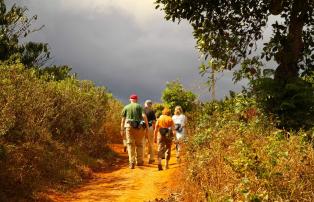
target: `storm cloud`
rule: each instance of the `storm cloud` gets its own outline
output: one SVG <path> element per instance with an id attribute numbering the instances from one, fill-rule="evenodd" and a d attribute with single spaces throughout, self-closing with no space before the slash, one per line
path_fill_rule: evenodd
<path id="1" fill-rule="evenodd" d="M 97 85 L 106 86 L 114 96 L 123 101 L 127 101 L 129 94 L 134 92 L 138 94 L 142 103 L 147 98 L 160 102 L 161 92 L 165 87 L 167 81 L 178 80 L 188 89 L 200 95 L 203 100 L 209 99 L 209 94 L 204 82 L 198 72 L 198 66 L 200 65 L 199 54 L 195 48 L 195 41 L 192 35 L 192 29 L 188 23 L 184 22 L 178 24 L 164 20 L 162 12 L 154 9 L 153 0 L 95 0 L 91 1 L 85 0 L 18 0 L 13 2 L 27 7 L 29 15 L 38 14 L 37 26 L 46 25 L 42 30 L 31 35 L 29 40 L 47 42 L 51 49 L 53 57 L 51 63 L 58 65 L 68 65 L 78 74 L 80 79 L 86 79 L 94 81 Z M 223 98 L 231 90 L 240 90 L 240 83 L 236 87 L 232 81 L 232 73 L 226 72 L 218 81 L 216 90 L 217 98 Z"/>

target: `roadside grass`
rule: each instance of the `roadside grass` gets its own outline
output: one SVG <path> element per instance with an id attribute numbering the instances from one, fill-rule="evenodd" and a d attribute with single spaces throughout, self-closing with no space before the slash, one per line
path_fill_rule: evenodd
<path id="1" fill-rule="evenodd" d="M 282 130 L 275 127 L 274 119 L 264 116 L 254 105 L 254 100 L 249 100 L 241 96 L 228 100 L 210 104 L 200 107 L 191 114 L 189 119 L 191 127 L 186 147 L 186 161 L 189 162 L 186 166 L 184 171 L 186 178 L 183 184 L 183 196 L 181 201 L 302 201 L 311 201 L 314 197 L 314 154 L 313 143 L 309 140 L 314 131 L 299 131 L 295 132 Z"/>

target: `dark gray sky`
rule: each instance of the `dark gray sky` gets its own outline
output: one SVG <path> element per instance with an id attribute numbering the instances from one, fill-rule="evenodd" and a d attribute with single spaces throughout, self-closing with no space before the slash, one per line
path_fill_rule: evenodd
<path id="1" fill-rule="evenodd" d="M 204 81 L 198 73 L 198 67 L 200 63 L 199 54 L 195 48 L 195 41 L 192 35 L 192 29 L 188 23 L 182 23 L 178 24 L 164 20 L 162 12 L 154 9 L 153 0 L 23 0 L 9 1 L 16 2 L 20 5 L 26 6 L 29 10 L 29 15 L 37 14 L 39 18 L 37 21 L 38 25 L 45 25 L 44 29 L 32 35 L 29 39 L 49 43 L 53 57 L 52 63 L 59 65 L 68 65 L 78 74 L 80 79 L 92 80 L 98 85 L 106 86 L 115 96 L 123 101 L 127 101 L 129 94 L 133 92 L 138 94 L 141 102 L 148 98 L 154 101 L 160 101 L 161 93 L 167 81 L 178 80 L 188 89 L 199 95 L 203 101 L 209 98 L 209 93 L 203 82 Z M 231 72 L 226 72 L 218 81 L 216 92 L 218 98 L 222 98 L 229 93 L 229 90 L 239 90 L 241 84 L 233 85 Z"/>

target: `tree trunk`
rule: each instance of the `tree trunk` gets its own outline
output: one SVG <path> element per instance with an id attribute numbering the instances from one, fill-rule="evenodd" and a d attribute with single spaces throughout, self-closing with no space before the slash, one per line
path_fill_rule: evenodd
<path id="1" fill-rule="evenodd" d="M 282 3 L 283 0 L 271 0 L 270 9 L 271 14 L 273 15 L 277 15 L 281 13 L 283 9 L 282 5 L 283 1 Z"/>
<path id="2" fill-rule="evenodd" d="M 302 56 L 303 48 L 304 46 L 302 38 L 302 32 L 304 25 L 304 18 L 306 11 L 306 0 L 294 0 L 292 5 L 291 16 L 288 30 L 287 41 L 286 39 L 283 45 L 282 43 L 283 49 L 279 51 L 276 57 L 279 64 L 275 72 L 275 80 L 282 80 L 286 81 L 292 78 L 298 77 L 299 68 L 298 65 L 299 60 Z"/>

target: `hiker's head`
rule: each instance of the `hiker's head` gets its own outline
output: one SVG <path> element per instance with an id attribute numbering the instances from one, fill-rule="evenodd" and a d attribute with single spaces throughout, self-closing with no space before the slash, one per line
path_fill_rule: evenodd
<path id="1" fill-rule="evenodd" d="M 144 106 L 150 108 L 152 105 L 152 101 L 150 100 L 146 100 L 144 104 Z"/>
<path id="2" fill-rule="evenodd" d="M 129 98 L 130 100 L 130 102 L 137 102 L 138 98 L 139 97 L 135 94 L 131 94 Z"/>
<path id="3" fill-rule="evenodd" d="M 175 115 L 179 115 L 183 113 L 182 107 L 180 106 L 176 106 L 175 109 L 174 113 Z"/>
<path id="4" fill-rule="evenodd" d="M 162 115 L 165 115 L 170 116 L 171 114 L 171 113 L 170 109 L 165 107 L 162 112 Z"/>

